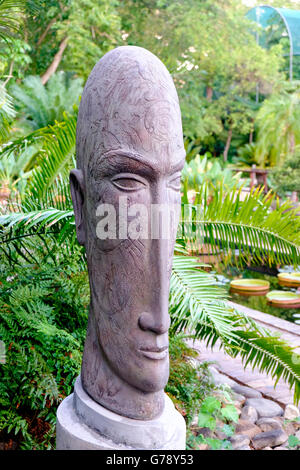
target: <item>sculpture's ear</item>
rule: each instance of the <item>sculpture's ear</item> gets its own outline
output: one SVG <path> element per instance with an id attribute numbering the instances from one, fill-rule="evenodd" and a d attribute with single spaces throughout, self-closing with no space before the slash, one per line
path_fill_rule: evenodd
<path id="1" fill-rule="evenodd" d="M 73 205 L 75 217 L 76 231 L 77 237 L 79 244 L 84 245 L 85 243 L 85 231 L 83 214 L 84 194 L 85 194 L 84 187 L 84 180 L 82 170 L 75 169 L 70 171 L 70 184 L 71 194 Z"/>

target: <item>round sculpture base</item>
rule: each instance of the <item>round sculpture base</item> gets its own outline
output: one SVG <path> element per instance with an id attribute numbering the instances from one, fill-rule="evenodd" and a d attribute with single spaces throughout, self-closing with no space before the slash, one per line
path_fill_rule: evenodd
<path id="1" fill-rule="evenodd" d="M 98 404 L 83 390 L 80 375 L 76 381 L 73 394 L 67 397 L 60 405 L 57 411 L 56 440 L 56 449 L 61 450 L 160 450 L 186 450 L 186 427 L 184 419 L 174 406 L 169 397 L 165 393 L 165 405 L 163 413 L 155 419 L 146 421 L 130 419 L 112 412 Z"/>

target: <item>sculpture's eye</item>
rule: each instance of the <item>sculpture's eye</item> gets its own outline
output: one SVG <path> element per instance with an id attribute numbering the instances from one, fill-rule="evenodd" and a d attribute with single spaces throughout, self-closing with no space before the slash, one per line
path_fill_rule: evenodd
<path id="1" fill-rule="evenodd" d="M 127 191 L 135 191 L 143 189 L 146 185 L 143 179 L 135 175 L 121 174 L 123 175 L 118 175 L 113 178 L 111 180 L 114 185 L 119 189 Z"/>
<path id="2" fill-rule="evenodd" d="M 177 174 L 169 181 L 168 186 L 172 189 L 176 191 L 180 191 L 181 187 L 181 175 L 179 174 Z"/>

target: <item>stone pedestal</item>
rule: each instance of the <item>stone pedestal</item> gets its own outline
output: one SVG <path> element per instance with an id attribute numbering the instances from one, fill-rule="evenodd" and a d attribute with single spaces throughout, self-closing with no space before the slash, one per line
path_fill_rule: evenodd
<path id="1" fill-rule="evenodd" d="M 163 413 L 155 419 L 144 421 L 127 418 L 110 411 L 94 401 L 82 388 L 80 376 L 76 380 L 73 394 L 67 397 L 60 405 L 57 410 L 56 441 L 56 449 L 61 450 L 161 450 L 184 450 L 186 442 L 186 427 L 184 419 L 174 406 L 169 397 L 165 394 L 165 405 Z"/>

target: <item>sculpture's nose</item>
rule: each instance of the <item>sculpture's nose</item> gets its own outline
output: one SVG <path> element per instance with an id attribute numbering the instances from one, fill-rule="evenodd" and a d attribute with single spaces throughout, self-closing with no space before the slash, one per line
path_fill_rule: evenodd
<path id="1" fill-rule="evenodd" d="M 169 240 L 157 239 L 151 240 L 151 241 L 149 283 L 149 302 L 144 311 L 139 318 L 139 325 L 141 329 L 148 330 L 161 335 L 167 332 L 170 326 L 170 318 L 168 309 L 169 305 L 169 275 L 168 271 L 169 259 Z"/>
<path id="2" fill-rule="evenodd" d="M 170 318 L 168 312 L 162 315 L 162 312 L 156 313 L 152 313 L 144 312 L 139 318 L 139 325 L 141 329 L 146 331 L 148 330 L 160 335 L 166 333 L 170 326 Z"/>

